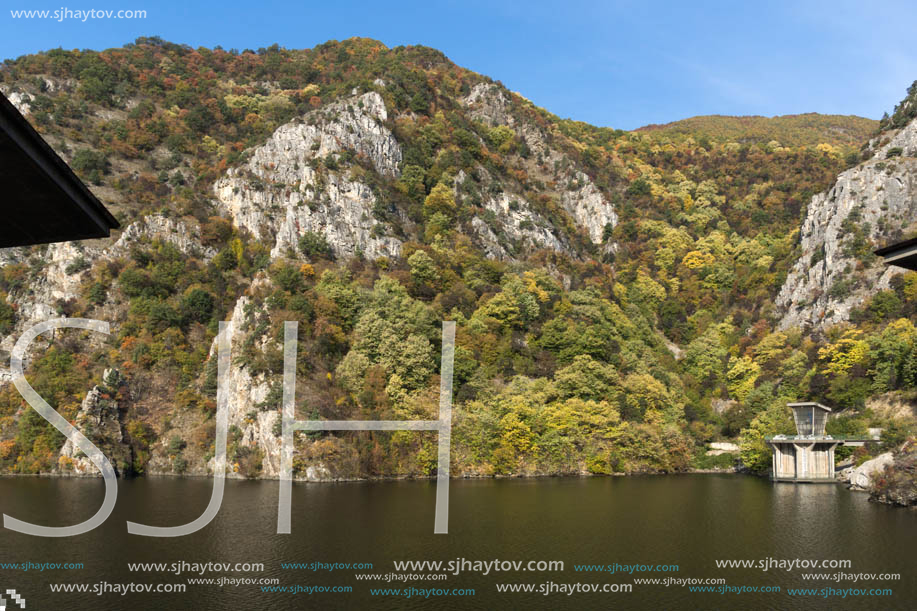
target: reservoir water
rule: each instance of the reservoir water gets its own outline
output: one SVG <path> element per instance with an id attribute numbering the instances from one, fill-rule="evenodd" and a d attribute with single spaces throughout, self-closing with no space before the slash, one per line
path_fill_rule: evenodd
<path id="1" fill-rule="evenodd" d="M 269 481 L 229 481 L 220 513 L 209 526 L 190 536 L 166 539 L 128 535 L 125 521 L 165 526 L 182 524 L 199 516 L 209 501 L 212 480 L 153 478 L 119 481 L 118 504 L 106 523 L 90 533 L 72 538 L 38 538 L 0 529 L 0 563 L 83 563 L 82 570 L 0 570 L 2 591 L 12 587 L 26 598 L 29 609 L 295 609 L 299 608 L 444 609 L 914 609 L 917 590 L 911 573 L 917 548 L 917 512 L 870 503 L 865 494 L 852 493 L 839 486 L 778 484 L 756 478 L 732 475 L 669 476 L 503 480 L 456 480 L 451 483 L 450 534 L 433 535 L 435 482 L 419 481 L 293 485 L 292 535 L 276 535 L 278 483 Z M 6 515 L 44 525 L 69 525 L 94 514 L 104 494 L 102 481 L 40 478 L 0 478 L 0 509 Z M 462 571 L 443 580 L 389 581 L 356 580 L 356 574 L 396 574 L 393 561 L 456 561 L 564 561 L 564 570 Z M 216 578 L 277 579 L 280 586 L 351 586 L 352 592 L 298 593 L 262 592 L 262 585 L 188 585 L 188 578 Z M 89 584 L 89 589 L 100 584 L 186 584 L 185 593 L 53 593 L 49 584 Z M 780 592 L 694 593 L 686 586 L 637 584 L 634 579 L 722 579 L 732 588 L 780 587 Z M 531 584 L 547 589 L 582 584 L 632 584 L 632 592 L 526 594 L 497 592 L 497 584 Z M 213 570 L 202 575 L 170 570 L 131 571 L 127 563 L 184 563 L 261 563 L 263 571 Z M 805 569 L 717 568 L 716 560 L 752 560 L 766 564 L 770 560 L 850 560 L 846 568 Z M 901 573 L 901 579 L 860 582 L 803 579 L 803 573 Z M 892 589 L 893 595 L 789 595 L 790 588 Z M 474 589 L 470 596 L 372 595 L 370 589 Z M 575 565 L 669 565 L 665 571 L 576 571 Z M 372 564 L 372 569 L 290 569 L 281 563 Z"/>

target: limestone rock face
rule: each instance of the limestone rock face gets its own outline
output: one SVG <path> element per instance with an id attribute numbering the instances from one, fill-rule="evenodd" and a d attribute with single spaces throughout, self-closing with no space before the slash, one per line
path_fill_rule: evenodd
<path id="1" fill-rule="evenodd" d="M 129 225 L 121 234 L 111 249 L 109 256 L 129 253 L 131 245 L 142 239 L 158 239 L 172 244 L 186 254 L 196 255 L 208 260 L 217 254 L 213 248 L 202 246 L 200 231 L 198 226 L 179 220 L 155 214 L 146 217 Z"/>
<path id="2" fill-rule="evenodd" d="M 572 254 L 572 248 L 566 240 L 555 235 L 549 222 L 542 216 L 533 210 L 532 206 L 524 198 L 504 192 L 486 198 L 483 205 L 487 213 L 486 218 L 476 217 L 472 219 L 471 225 L 479 242 L 489 257 L 501 259 L 512 259 L 521 252 L 542 249 L 548 249 Z M 464 177 L 460 174 L 459 179 Z"/>
<path id="3" fill-rule="evenodd" d="M 273 411 L 261 411 L 259 407 L 267 397 L 271 388 L 264 375 L 253 376 L 247 367 L 238 363 L 232 356 L 226 382 L 228 393 L 229 427 L 237 426 L 242 431 L 242 443 L 251 448 L 260 448 L 265 451 L 262 466 L 262 477 L 277 477 L 279 473 L 280 439 L 272 433 L 274 420 L 279 417 L 278 405 L 273 407 Z M 245 338 L 244 330 L 248 321 L 261 312 L 248 296 L 242 296 L 237 302 L 233 310 L 231 321 L 233 331 L 233 356 L 238 355 L 238 350 Z M 216 344 L 214 344 L 210 358 L 216 358 Z"/>
<path id="4" fill-rule="evenodd" d="M 500 88 L 493 84 L 479 83 L 473 87 L 469 95 L 461 99 L 460 103 L 467 108 L 472 118 L 491 127 L 504 126 L 512 128 L 521 138 L 534 156 L 540 159 L 545 166 L 555 168 L 549 178 L 557 185 L 559 203 L 570 215 L 576 225 L 584 229 L 594 244 L 603 244 L 606 228 L 613 228 L 617 223 L 617 215 L 613 206 L 584 172 L 573 168 L 568 159 L 550 147 L 548 135 L 539 126 L 515 118 L 511 111 L 511 102 Z M 534 241 L 541 247 L 565 251 L 569 249 L 567 245 L 557 241 L 543 239 Z"/>
<path id="5" fill-rule="evenodd" d="M 881 477 L 870 486 L 870 500 L 888 504 L 906 507 L 917 506 L 917 446 L 912 440 L 906 442 L 894 453 L 893 460 L 890 466 L 881 472 Z"/>
<path id="6" fill-rule="evenodd" d="M 849 319 L 850 310 L 876 291 L 889 287 L 890 278 L 904 270 L 886 266 L 871 251 L 896 233 L 917 221 L 917 122 L 912 122 L 877 149 L 873 158 L 840 174 L 834 186 L 812 198 L 800 232 L 800 257 L 790 272 L 775 302 L 782 314 L 779 326 L 785 328 L 796 326 L 819 328 Z M 900 156 L 887 157 L 896 148 L 902 151 Z"/>
<path id="7" fill-rule="evenodd" d="M 510 103 L 503 91 L 495 85 L 487 83 L 478 83 L 472 89 L 469 95 L 461 99 L 461 103 L 465 106 L 471 108 L 471 117 L 490 126 L 505 125 L 512 127 L 516 122 L 509 110 Z"/>
<path id="8" fill-rule="evenodd" d="M 125 441 L 120 419 L 119 402 L 112 396 L 126 383 L 117 369 L 106 369 L 103 375 L 103 386 L 94 386 L 87 394 L 75 419 L 74 426 L 100 449 L 108 458 L 116 472 L 120 474 L 130 463 L 131 451 Z M 84 453 L 68 439 L 60 450 L 59 468 L 62 473 L 80 476 L 101 477 L 101 473 Z"/>
<path id="9" fill-rule="evenodd" d="M 13 91 L 9 85 L 0 84 L 0 91 L 24 117 L 31 112 L 31 105 L 33 98 L 31 94 L 21 91 Z M 39 88 L 42 93 L 52 94 L 58 91 L 70 91 L 74 88 L 75 84 L 72 79 L 62 79 L 54 77 L 43 76 L 39 78 L 40 83 Z"/>
<path id="10" fill-rule="evenodd" d="M 890 452 L 886 452 L 874 458 L 853 469 L 849 476 L 848 483 L 852 489 L 861 490 L 865 490 L 869 488 L 875 476 L 884 471 L 885 467 L 893 464 L 893 454 Z"/>
<path id="11" fill-rule="evenodd" d="M 31 106 L 30 105 L 32 100 L 29 95 L 17 92 L 13 92 L 7 96 L 9 100 L 18 111 L 23 115 L 29 115 Z"/>
<path id="12" fill-rule="evenodd" d="M 711 402 L 711 406 L 715 414 L 721 415 L 735 407 L 739 403 L 733 399 L 726 399 L 714 398 Z"/>
<path id="13" fill-rule="evenodd" d="M 97 255 L 96 250 L 72 242 L 48 245 L 42 257 L 44 264 L 41 274 L 36 275 L 33 281 L 29 283 L 29 295 L 24 299 L 19 299 L 18 319 L 29 324 L 57 317 L 55 306 L 57 302 L 76 297 L 89 262 Z M 27 260 L 18 253 L 24 253 L 25 249 L 11 248 L 0 250 L 0 263 L 4 264 Z M 17 334 L 4 339 L 3 348 L 9 350 L 12 346 L 12 340 L 19 338 Z M 87 262 L 82 265 L 73 265 L 80 261 Z"/>
<path id="14" fill-rule="evenodd" d="M 870 144 L 878 147 L 875 157 L 881 159 L 887 159 L 890 151 L 893 149 L 902 149 L 901 154 L 902 157 L 913 157 L 917 156 L 917 122 L 913 121 L 893 134 L 886 144 L 879 144 L 875 138 Z"/>
<path id="15" fill-rule="evenodd" d="M 161 215 L 150 215 L 127 226 L 115 242 L 107 246 L 93 245 L 75 242 L 48 244 L 40 255 L 44 265 L 41 272 L 28 284 L 28 293 L 17 296 L 18 313 L 16 331 L 3 338 L 0 349 L 9 351 L 22 330 L 36 323 L 59 317 L 57 309 L 59 304 L 78 297 L 80 288 L 91 268 L 91 264 L 128 255 L 132 246 L 142 240 L 158 239 L 171 243 L 184 253 L 197 255 L 209 260 L 216 254 L 215 250 L 201 245 L 199 228 L 182 220 L 165 217 Z M 28 248 L 8 248 L 0 250 L 0 265 L 26 261 L 28 257 Z"/>
<path id="16" fill-rule="evenodd" d="M 231 363 L 226 380 L 230 429 L 236 427 L 239 432 L 239 445 L 261 456 L 261 467 L 258 477 L 276 480 L 280 475 L 281 438 L 280 421 L 281 417 L 279 392 L 280 376 L 276 375 L 269 379 L 265 374 L 252 374 L 249 368 L 237 359 L 242 344 L 249 339 L 248 334 L 256 318 L 266 314 L 263 305 L 257 303 L 247 296 L 242 296 L 234 307 L 231 320 L 233 330 Z M 304 472 L 295 474 L 294 478 L 312 481 L 329 481 L 335 479 L 334 474 L 322 462 L 307 466 Z M 264 288 L 270 281 L 264 276 L 259 276 L 253 283 L 253 290 Z M 269 340 L 267 336 L 254 339 L 258 350 L 264 350 Z M 216 342 L 213 343 L 210 358 L 216 358 Z M 236 468 L 230 455 L 228 461 L 231 470 Z M 236 471 L 227 475 L 241 477 L 242 473 Z M 214 462 L 211 458 L 209 470 L 213 470 Z"/>
<path id="17" fill-rule="evenodd" d="M 296 169 L 289 163 L 298 161 L 305 165 L 312 159 L 326 157 L 330 154 L 350 150 L 367 157 L 380 174 L 388 176 L 398 176 L 402 155 L 400 146 L 391 133 L 382 123 L 389 119 L 384 102 L 378 92 L 370 92 L 359 96 L 351 97 L 305 115 L 302 121 L 294 121 L 281 126 L 265 144 L 253 152 L 250 166 L 274 166 L 273 173 L 277 178 L 291 182 L 297 178 Z"/>
<path id="18" fill-rule="evenodd" d="M 283 256 L 288 250 L 297 251 L 299 238 L 307 231 L 323 235 L 337 256 L 351 256 L 361 251 L 366 257 L 397 256 L 400 252 L 401 240 L 385 235 L 384 227 L 374 219 L 373 210 L 379 203 L 371 187 L 362 181 L 353 179 L 347 169 L 330 170 L 327 163 L 317 164 L 318 160 L 338 159 L 346 152 L 365 158 L 382 176 L 397 177 L 402 157 L 401 147 L 384 123 L 388 118 L 383 100 L 376 91 L 359 96 L 355 96 L 306 114 L 302 119 L 280 126 L 265 144 L 255 149 L 246 165 L 231 170 L 213 186 L 216 197 L 232 216 L 236 225 L 247 228 L 255 237 L 272 243 L 271 257 Z"/>
<path id="19" fill-rule="evenodd" d="M 586 229 L 592 242 L 596 244 L 602 244 L 606 227 L 613 228 L 617 223 L 617 216 L 612 205 L 605 198 L 588 176 L 581 172 L 576 172 L 573 183 L 574 187 L 563 192 L 561 199 L 562 204 L 577 222 L 581 226 Z"/>

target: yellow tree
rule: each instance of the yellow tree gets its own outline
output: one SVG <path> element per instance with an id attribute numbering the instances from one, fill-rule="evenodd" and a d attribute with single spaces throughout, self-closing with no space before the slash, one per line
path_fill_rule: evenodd
<path id="1" fill-rule="evenodd" d="M 838 340 L 819 349 L 818 353 L 819 357 L 825 364 L 826 370 L 838 376 L 844 376 L 855 365 L 865 364 L 869 355 L 869 344 L 863 337 L 863 332 L 853 328 L 845 330 Z"/>
<path id="2" fill-rule="evenodd" d="M 427 219 L 438 213 L 442 214 L 449 218 L 453 218 L 456 210 L 456 205 L 452 189 L 443 183 L 438 183 L 425 198 L 424 205 L 424 214 Z"/>

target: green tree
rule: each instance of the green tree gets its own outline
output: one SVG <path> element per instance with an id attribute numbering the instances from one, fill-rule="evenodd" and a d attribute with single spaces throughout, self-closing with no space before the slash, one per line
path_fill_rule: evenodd
<path id="1" fill-rule="evenodd" d="M 380 347 L 380 362 L 389 371 L 399 376 L 405 389 L 410 391 L 423 387 L 434 370 L 433 350 L 429 340 L 421 335 L 411 334 L 405 340 L 400 340 L 390 335 L 385 336 Z"/>
<path id="2" fill-rule="evenodd" d="M 6 334 L 11 331 L 15 322 L 15 310 L 7 301 L 6 294 L 0 292 L 0 334 Z"/>
<path id="3" fill-rule="evenodd" d="M 727 383 L 727 387 L 731 396 L 741 402 L 745 401 L 746 397 L 754 388 L 757 380 L 760 374 L 760 367 L 754 360 L 747 356 L 737 357 L 730 358 L 729 367 L 726 375 Z"/>
<path id="4" fill-rule="evenodd" d="M 795 430 L 790 411 L 786 406 L 785 398 L 779 398 L 752 420 L 748 428 L 742 430 L 739 439 L 742 463 L 751 471 L 757 473 L 765 473 L 771 468 L 772 452 L 765 442 L 765 437 L 770 437 L 780 434 L 790 435 L 794 434 Z"/>
<path id="5" fill-rule="evenodd" d="M 215 306 L 214 297 L 208 292 L 201 288 L 193 288 L 182 297 L 180 308 L 182 319 L 187 322 L 195 322 L 204 323 L 210 320 Z"/>
<path id="6" fill-rule="evenodd" d="M 711 325 L 703 334 L 690 342 L 686 350 L 684 361 L 687 369 L 703 386 L 712 387 L 721 382 L 723 378 L 723 372 L 728 352 L 723 345 L 720 332 L 716 327 Z"/>
<path id="7" fill-rule="evenodd" d="M 71 165 L 79 174 L 94 184 L 100 184 L 102 176 L 109 173 L 110 163 L 105 153 L 87 148 L 81 148 L 74 153 Z"/>
<path id="8" fill-rule="evenodd" d="M 336 378 L 341 386 L 353 395 L 357 395 L 362 390 L 366 373 L 371 365 L 369 358 L 364 354 L 355 350 L 351 350 L 345 356 L 338 365 L 335 371 Z"/>
<path id="9" fill-rule="evenodd" d="M 436 265 L 434 261 L 424 250 L 418 249 L 408 257 L 408 264 L 410 268 L 411 277 L 415 284 L 433 286 L 436 284 L 438 273 Z"/>
<path id="10" fill-rule="evenodd" d="M 332 249 L 326 238 L 323 234 L 310 231 L 306 231 L 300 238 L 298 244 L 300 250 L 303 254 L 311 259 L 321 258 L 328 259 L 333 259 L 333 253 Z"/>
<path id="11" fill-rule="evenodd" d="M 454 217 L 456 210 L 456 203 L 452 189 L 447 185 L 443 183 L 438 183 L 431 191 L 424 201 L 424 215 L 426 219 L 437 213 L 442 214 L 450 219 Z"/>
<path id="12" fill-rule="evenodd" d="M 589 355 L 579 355 L 574 358 L 572 363 L 556 372 L 554 379 L 558 391 L 563 398 L 576 397 L 580 399 L 600 401 L 616 399 L 621 383 L 617 372 L 609 365 L 597 361 Z"/>
<path id="13" fill-rule="evenodd" d="M 634 373 L 624 377 L 621 398 L 623 403 L 622 414 L 627 420 L 638 421 L 646 419 L 652 420 L 664 416 L 670 419 L 677 418 L 681 408 L 671 395 L 665 385 L 651 375 L 642 373 Z"/>

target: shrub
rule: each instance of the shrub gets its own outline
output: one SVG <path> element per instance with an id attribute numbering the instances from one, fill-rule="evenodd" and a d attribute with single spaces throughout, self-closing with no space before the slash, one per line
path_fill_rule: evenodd
<path id="1" fill-rule="evenodd" d="M 87 297 L 90 302 L 96 305 L 100 305 L 104 303 L 107 297 L 107 288 L 102 282 L 94 282 L 90 288 Z"/>
<path id="2" fill-rule="evenodd" d="M 196 288 L 189 291 L 182 299 L 180 307 L 182 320 L 186 322 L 193 322 L 206 323 L 211 317 L 215 306 L 214 297 L 204 289 Z"/>
<path id="3" fill-rule="evenodd" d="M 178 327 L 181 322 L 181 318 L 176 310 L 164 302 L 156 302 L 151 307 L 149 313 L 149 319 L 146 327 L 151 331 L 156 332 L 160 332 L 172 327 Z"/>
<path id="4" fill-rule="evenodd" d="M 642 178 L 638 178 L 629 185 L 626 191 L 626 195 L 629 197 L 637 197 L 650 195 L 651 189 L 649 182 Z"/>
<path id="5" fill-rule="evenodd" d="M 894 420 L 887 425 L 884 429 L 881 436 L 881 444 L 880 446 L 882 451 L 895 451 L 910 437 L 914 435 L 915 429 L 913 425 L 906 421 Z"/>
<path id="6" fill-rule="evenodd" d="M 65 273 L 69 275 L 75 274 L 90 268 L 91 264 L 86 258 L 80 255 L 68 263 L 65 269 Z"/>
<path id="7" fill-rule="evenodd" d="M 324 235 L 316 232 L 308 231 L 299 238 L 299 250 L 306 256 L 310 258 L 318 258 L 333 259 L 333 252 L 331 247 Z"/>
<path id="8" fill-rule="evenodd" d="M 109 172 L 110 168 L 110 164 L 105 153 L 86 148 L 83 148 L 76 151 L 71 162 L 73 169 L 87 179 L 98 185 L 101 181 L 101 177 Z"/>
<path id="9" fill-rule="evenodd" d="M 186 459 L 180 454 L 179 454 L 174 457 L 172 464 L 173 470 L 177 473 L 184 473 L 187 469 L 188 464 Z"/>
<path id="10" fill-rule="evenodd" d="M 294 266 L 281 264 L 273 269 L 271 275 L 273 281 L 282 289 L 291 293 L 295 293 L 299 291 L 303 288 L 303 277 L 298 268 Z"/>
<path id="11" fill-rule="evenodd" d="M 716 455 L 707 455 L 703 452 L 699 452 L 695 456 L 692 462 L 692 467 L 696 469 L 730 469 L 735 467 L 738 460 L 738 458 L 735 454 L 727 453 Z"/>
<path id="12" fill-rule="evenodd" d="M 15 310 L 6 300 L 6 295 L 0 293 L 0 334 L 6 334 L 11 331 L 15 322 Z"/>
<path id="13" fill-rule="evenodd" d="M 129 297 L 152 296 L 155 292 L 150 277 L 144 272 L 135 268 L 127 268 L 121 272 L 118 278 L 118 284 L 124 294 Z"/>
<path id="14" fill-rule="evenodd" d="M 178 435 L 175 435 L 170 438 L 169 443 L 169 455 L 176 455 L 182 452 L 182 451 L 187 445 L 185 441 Z"/>
<path id="15" fill-rule="evenodd" d="M 232 236 L 232 223 L 228 220 L 218 216 L 212 216 L 205 222 L 201 224 L 201 239 L 203 244 L 210 246 L 222 245 L 227 244 Z"/>
<path id="16" fill-rule="evenodd" d="M 852 279 L 845 278 L 841 278 L 833 284 L 829 292 L 830 297 L 840 300 L 844 299 L 849 296 L 853 288 L 854 282 Z"/>

